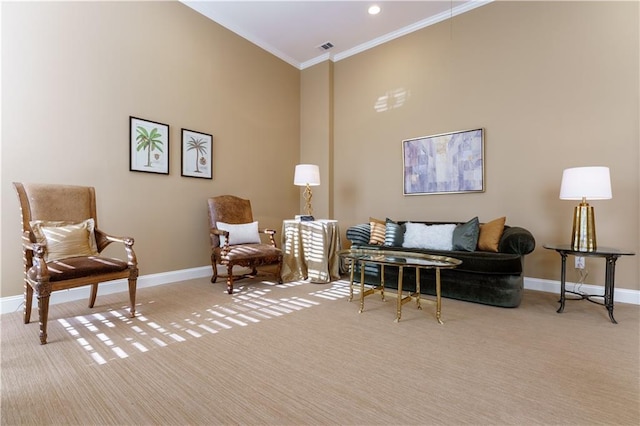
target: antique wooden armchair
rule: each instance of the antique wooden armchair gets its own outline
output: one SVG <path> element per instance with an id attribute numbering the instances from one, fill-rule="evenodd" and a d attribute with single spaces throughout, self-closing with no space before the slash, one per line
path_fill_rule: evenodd
<path id="1" fill-rule="evenodd" d="M 138 272 L 136 256 L 133 249 L 134 239 L 129 237 L 114 237 L 99 230 L 97 221 L 95 191 L 93 187 L 45 184 L 14 183 L 20 203 L 22 219 L 22 242 L 25 287 L 24 296 L 24 324 L 30 323 L 34 291 L 37 299 L 40 325 L 40 344 L 46 344 L 49 301 L 51 292 L 83 286 L 92 285 L 88 307 L 93 308 L 96 299 L 98 283 L 119 279 L 128 279 L 131 318 L 135 315 L 135 301 Z M 112 242 L 123 243 L 128 261 L 100 256 L 101 252 Z"/>
<path id="2" fill-rule="evenodd" d="M 230 195 L 224 195 L 208 199 L 210 230 L 210 237 L 212 252 L 211 259 L 213 271 L 211 282 L 216 283 L 218 275 L 217 265 L 227 266 L 227 292 L 232 295 L 234 278 L 253 276 L 257 274 L 257 267 L 267 265 L 277 265 L 276 274 L 278 283 L 282 283 L 281 273 L 283 257 L 282 251 L 277 247 L 274 237 L 276 231 L 271 229 L 260 229 L 257 222 L 254 223 L 250 201 Z M 234 277 L 232 268 L 236 265 L 252 269 L 251 275 L 239 275 Z M 269 243 L 265 245 L 261 240 L 260 234 L 268 235 Z"/>

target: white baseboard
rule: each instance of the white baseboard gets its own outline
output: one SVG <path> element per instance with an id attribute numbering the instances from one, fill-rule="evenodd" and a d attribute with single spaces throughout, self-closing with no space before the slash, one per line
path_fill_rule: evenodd
<path id="1" fill-rule="evenodd" d="M 187 280 L 211 276 L 212 272 L 211 265 L 194 268 L 140 276 L 137 282 L 137 289 L 167 284 Z M 90 296 L 90 286 L 85 286 L 66 290 L 53 292 L 50 298 L 50 304 L 55 304 L 84 299 L 88 300 Z M 19 311 L 23 310 L 23 295 L 13 296 L 0 298 L 0 314 Z M 99 284 L 98 297 L 102 295 L 128 291 L 128 281 L 125 279 Z M 37 308 L 37 302 L 34 297 L 33 305 Z"/>
<path id="2" fill-rule="evenodd" d="M 212 273 L 211 266 L 200 267 L 141 276 L 138 279 L 137 287 L 142 288 L 173 283 L 185 280 L 209 277 Z M 76 288 L 52 293 L 50 303 L 54 304 L 83 299 L 88 299 L 90 295 L 90 286 Z M 524 288 L 526 289 L 560 294 L 560 281 L 524 277 Z M 614 296 L 615 303 L 626 303 L 640 305 L 640 291 L 616 288 Z M 23 295 L 0 298 L 0 314 L 19 311 L 23 308 Z M 128 291 L 127 280 L 123 279 L 101 284 L 98 295 L 109 294 Z M 590 294 L 603 294 L 605 287 L 583 284 L 581 290 Z M 576 284 L 567 282 L 567 289 L 572 291 Z M 34 306 L 36 306 L 36 301 L 34 297 Z"/>
<path id="3" fill-rule="evenodd" d="M 524 289 L 554 293 L 559 295 L 560 291 L 560 281 L 524 277 Z M 640 291 L 637 290 L 614 288 L 614 299 L 615 303 L 626 303 L 640 305 Z M 579 286 L 580 290 L 585 293 L 599 295 L 604 294 L 604 287 L 586 284 L 579 285 L 579 284 L 567 282 L 566 285 L 566 289 L 572 291 Z"/>

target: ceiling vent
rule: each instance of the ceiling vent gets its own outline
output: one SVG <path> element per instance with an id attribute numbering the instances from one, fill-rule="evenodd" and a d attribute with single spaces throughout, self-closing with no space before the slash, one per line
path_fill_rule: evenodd
<path id="1" fill-rule="evenodd" d="M 325 51 L 329 50 L 335 46 L 330 42 L 328 41 L 322 44 L 323 45 L 318 46 L 318 49 Z"/>

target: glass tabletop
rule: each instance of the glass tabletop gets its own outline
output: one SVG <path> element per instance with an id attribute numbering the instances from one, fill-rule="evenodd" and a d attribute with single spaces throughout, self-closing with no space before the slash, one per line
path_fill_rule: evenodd
<path id="1" fill-rule="evenodd" d="M 388 265 L 429 268 L 441 267 L 439 268 L 452 268 L 463 264 L 461 260 L 446 256 L 434 255 L 423 253 L 418 253 L 401 251 L 387 250 L 353 249 L 348 249 L 339 251 L 338 256 L 366 262 L 371 262 Z"/>
<path id="2" fill-rule="evenodd" d="M 573 249 L 570 244 L 544 244 L 543 247 L 548 249 L 571 254 L 577 254 L 581 256 L 596 256 L 619 255 L 619 256 L 626 255 L 635 255 L 635 253 L 631 251 L 608 247 L 599 247 L 595 250 L 589 251 L 582 251 Z"/>

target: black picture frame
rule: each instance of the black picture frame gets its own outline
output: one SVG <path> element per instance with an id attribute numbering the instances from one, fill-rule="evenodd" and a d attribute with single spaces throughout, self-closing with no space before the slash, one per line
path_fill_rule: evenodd
<path id="1" fill-rule="evenodd" d="M 169 174 L 169 125 L 141 118 L 130 116 L 130 171 L 163 174 Z"/>
<path id="2" fill-rule="evenodd" d="M 188 129 L 182 128 L 181 133 L 181 175 L 185 177 L 208 179 L 213 179 L 213 135 Z"/>

